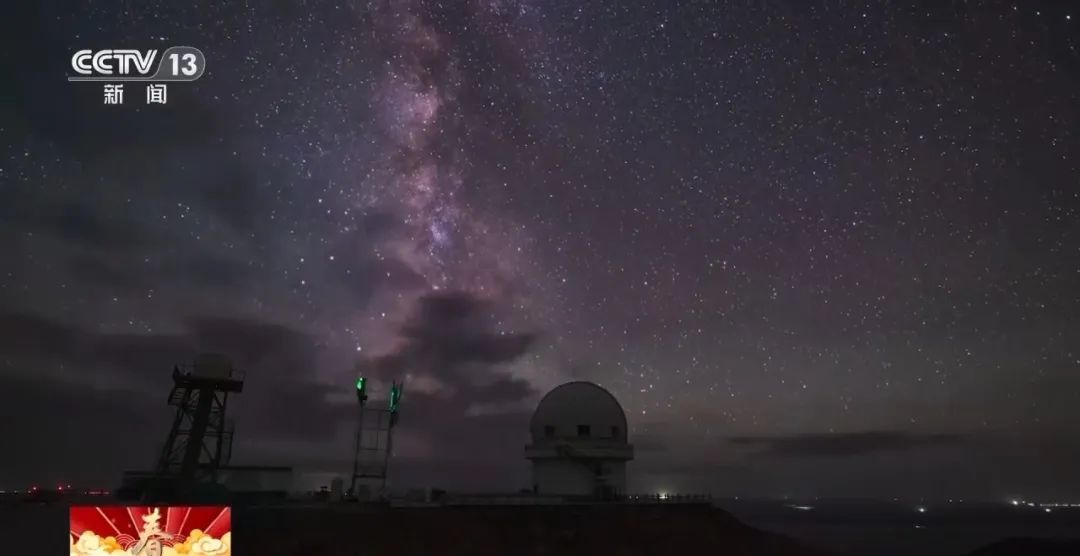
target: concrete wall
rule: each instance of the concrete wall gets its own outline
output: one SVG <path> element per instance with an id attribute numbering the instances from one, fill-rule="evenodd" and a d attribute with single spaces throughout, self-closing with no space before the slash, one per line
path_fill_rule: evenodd
<path id="1" fill-rule="evenodd" d="M 596 483 L 593 473 L 585 466 L 577 462 L 557 459 L 533 460 L 533 482 L 541 495 L 568 495 L 589 496 L 595 494 Z M 610 484 L 619 492 L 625 492 L 625 462 L 617 461 L 603 463 L 608 470 Z"/>
<path id="2" fill-rule="evenodd" d="M 614 462 L 609 464 L 607 463 L 610 475 L 610 481 L 617 493 L 624 494 L 627 492 L 626 481 L 626 462 Z"/>

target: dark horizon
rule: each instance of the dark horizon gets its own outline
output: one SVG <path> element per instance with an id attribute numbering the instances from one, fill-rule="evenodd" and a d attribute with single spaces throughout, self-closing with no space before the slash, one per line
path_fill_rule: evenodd
<path id="1" fill-rule="evenodd" d="M 1065 1 L 849 3 L 842 8 L 779 0 L 754 4 L 505 0 L 444 3 L 410 0 L 386 3 L 36 4 L 9 8 L 13 59 L 0 131 L 6 138 L 0 171 L 0 440 L 15 456 L 0 462 L 0 488 L 64 482 L 113 485 L 122 471 L 151 468 L 168 430 L 170 370 L 204 352 L 226 353 L 248 375 L 245 390 L 231 405 L 237 428 L 234 461 L 347 473 L 352 443 L 352 383 L 363 372 L 380 400 L 393 379 L 407 381 L 395 456 L 396 483 L 464 490 L 517 490 L 530 484 L 524 455 L 530 413 L 541 395 L 566 380 L 592 380 L 614 393 L 626 412 L 637 458 L 628 467 L 632 491 L 748 496 L 1080 500 L 1080 138 L 1076 131 L 1080 106 L 1079 10 Z M 134 82 L 123 105 L 104 105 L 100 83 L 68 83 L 72 53 L 83 48 L 165 48 L 192 45 L 206 54 L 206 73 L 194 83 L 169 83 L 167 104 L 146 105 Z"/>

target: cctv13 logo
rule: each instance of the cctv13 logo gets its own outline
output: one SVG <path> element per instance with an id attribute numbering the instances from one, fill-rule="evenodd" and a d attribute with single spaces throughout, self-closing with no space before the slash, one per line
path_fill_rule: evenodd
<path id="1" fill-rule="evenodd" d="M 155 49 L 144 50 L 128 49 L 79 50 L 72 56 L 71 66 L 76 75 L 68 75 L 68 81 L 195 81 L 202 76 L 206 68 L 206 58 L 198 48 L 186 46 L 175 46 L 167 48 L 159 57 L 159 51 Z"/>

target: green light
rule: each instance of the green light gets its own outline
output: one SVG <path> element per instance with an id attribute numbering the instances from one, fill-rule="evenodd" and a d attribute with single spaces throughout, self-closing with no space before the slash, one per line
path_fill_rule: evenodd
<path id="1" fill-rule="evenodd" d="M 366 386 L 366 382 L 365 378 L 361 377 L 357 379 L 356 386 L 356 392 L 358 400 L 362 403 L 367 399 Z"/>
<path id="2" fill-rule="evenodd" d="M 389 410 L 396 413 L 398 404 L 399 404 L 402 392 L 400 386 L 396 384 L 392 386 L 389 399 Z"/>

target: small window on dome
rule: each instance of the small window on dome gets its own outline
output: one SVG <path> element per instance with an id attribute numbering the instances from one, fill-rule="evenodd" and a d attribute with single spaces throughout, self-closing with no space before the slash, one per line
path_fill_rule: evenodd
<path id="1" fill-rule="evenodd" d="M 620 436 L 620 428 L 617 426 L 612 426 L 611 429 L 611 437 L 617 440 Z"/>
<path id="2" fill-rule="evenodd" d="M 589 437 L 591 433 L 589 425 L 577 425 L 577 432 L 579 437 Z"/>
<path id="3" fill-rule="evenodd" d="M 544 432 L 545 438 L 554 438 L 555 434 L 555 427 L 552 425 L 546 425 L 544 428 Z"/>

